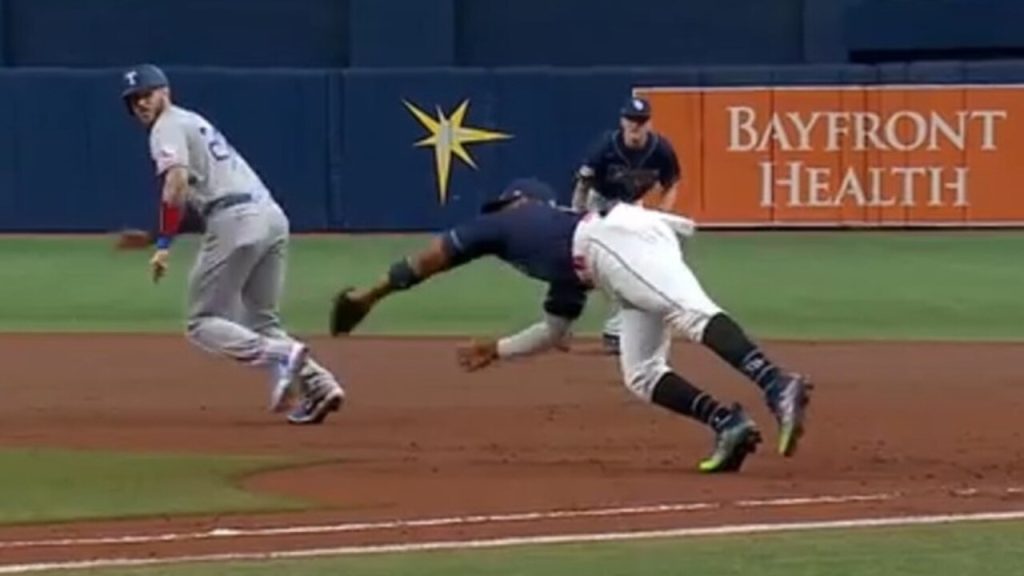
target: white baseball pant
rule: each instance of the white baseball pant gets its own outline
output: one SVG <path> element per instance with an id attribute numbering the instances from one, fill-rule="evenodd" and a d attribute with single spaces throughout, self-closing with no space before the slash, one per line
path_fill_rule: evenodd
<path id="1" fill-rule="evenodd" d="M 706 293 L 684 260 L 677 232 L 679 217 L 628 204 L 618 204 L 604 218 L 595 213 L 588 214 L 577 228 L 573 248 L 577 268 L 584 279 L 602 290 L 622 307 L 622 323 L 620 337 L 620 364 L 625 385 L 636 395 L 649 401 L 659 379 L 669 371 L 668 358 L 672 333 L 679 333 L 699 343 L 710 319 L 723 311 Z"/>
<path id="2" fill-rule="evenodd" d="M 602 333 L 609 336 L 619 337 L 621 332 L 623 314 L 620 304 L 614 299 L 610 299 L 609 305 L 608 316 L 603 326 Z M 598 212 L 609 208 L 614 201 L 608 199 L 592 188 L 587 193 L 585 206 L 588 211 L 594 212 Z M 632 204 L 638 205 L 641 202 L 638 200 Z"/>

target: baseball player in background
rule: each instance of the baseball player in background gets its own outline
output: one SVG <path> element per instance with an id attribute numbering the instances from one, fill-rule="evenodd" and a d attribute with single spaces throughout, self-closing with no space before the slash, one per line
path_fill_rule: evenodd
<path id="1" fill-rule="evenodd" d="M 674 148 L 666 137 L 652 130 L 650 123 L 651 107 L 647 100 L 640 98 L 629 98 L 620 109 L 619 129 L 604 133 L 592 148 L 577 173 L 572 206 L 577 210 L 604 210 L 613 202 L 641 203 L 648 194 L 659 195 L 658 208 L 667 212 L 672 211 L 676 198 L 680 169 Z M 620 308 L 613 303 L 611 313 L 603 328 L 602 339 L 605 349 L 612 354 L 618 354 L 622 317 Z"/>
<path id="2" fill-rule="evenodd" d="M 152 65 L 140 65 L 123 72 L 121 97 L 131 114 L 148 129 L 150 153 L 162 182 L 160 231 L 150 263 L 154 282 L 159 281 L 167 272 L 170 245 L 179 228 L 182 209 L 188 204 L 204 219 L 205 233 L 188 280 L 187 338 L 202 349 L 251 365 L 269 367 L 272 375 L 269 408 L 276 413 L 285 410 L 294 391 L 301 399 L 287 417 L 292 424 L 317 424 L 342 405 L 344 393 L 334 376 L 311 358 L 307 345 L 290 337 L 281 327 L 278 310 L 284 282 L 289 228 L 288 219 L 256 173 L 212 124 L 200 115 L 172 104 L 169 83 L 163 71 Z"/>
<path id="3" fill-rule="evenodd" d="M 331 335 L 350 332 L 379 301 L 394 293 L 411 288 L 433 276 L 488 255 L 496 256 L 524 274 L 549 284 L 542 320 L 518 333 L 501 339 L 476 341 L 458 350 L 459 363 L 467 370 L 477 370 L 499 360 L 532 354 L 559 346 L 582 311 L 587 291 L 598 287 L 623 306 L 620 365 L 625 386 L 640 398 L 709 426 L 717 434 L 713 453 L 698 466 L 704 472 L 737 471 L 762 438 L 755 424 L 739 404 L 725 406 L 671 369 L 667 360 L 673 332 L 703 344 L 757 385 L 779 424 L 779 452 L 785 456 L 793 455 L 803 431 L 809 384 L 804 377 L 783 370 L 747 338 L 740 326 L 709 298 L 683 259 L 679 238 L 693 235 L 694 222 L 678 216 L 625 203 L 613 204 L 607 211 L 582 213 L 554 206 L 555 191 L 540 181 L 529 179 L 513 181 L 498 198 L 484 205 L 483 214 L 439 235 L 423 252 L 397 261 L 375 285 L 362 290 L 346 289 L 337 294 L 331 316 Z"/>

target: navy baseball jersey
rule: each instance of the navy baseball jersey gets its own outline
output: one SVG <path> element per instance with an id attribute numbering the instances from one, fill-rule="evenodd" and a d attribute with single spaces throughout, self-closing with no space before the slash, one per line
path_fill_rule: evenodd
<path id="1" fill-rule="evenodd" d="M 652 131 L 644 147 L 637 149 L 629 148 L 624 144 L 620 129 L 605 133 L 590 151 L 579 171 L 580 177 L 591 180 L 593 188 L 605 198 L 630 202 L 637 201 L 658 182 L 666 191 L 679 180 L 680 174 L 679 163 L 672 145 L 664 136 Z"/>
<path id="2" fill-rule="evenodd" d="M 548 283 L 549 288 L 543 309 L 550 314 L 572 320 L 580 316 L 585 304 L 587 290 L 574 271 L 572 259 L 572 244 L 574 232 L 583 215 L 569 210 L 538 202 L 528 202 L 518 206 L 483 215 L 457 226 L 442 235 L 442 244 L 454 267 L 483 256 L 491 255 L 501 259 L 529 277 Z"/>

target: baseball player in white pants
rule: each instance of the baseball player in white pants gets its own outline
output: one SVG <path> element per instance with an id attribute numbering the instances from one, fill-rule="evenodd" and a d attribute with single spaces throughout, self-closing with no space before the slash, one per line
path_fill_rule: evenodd
<path id="1" fill-rule="evenodd" d="M 761 389 L 780 426 L 779 451 L 791 456 L 802 433 L 808 386 L 802 377 L 779 369 L 706 294 L 683 260 L 678 237 L 693 234 L 693 222 L 674 215 L 621 203 L 602 211 L 584 214 L 556 206 L 554 189 L 537 179 L 514 180 L 499 197 L 484 204 L 482 215 L 460 224 L 436 238 L 425 250 L 397 261 L 380 281 L 364 289 L 345 288 L 337 294 L 331 313 L 331 335 L 351 332 L 380 300 L 418 285 L 434 276 L 488 256 L 500 258 L 525 275 L 550 284 L 541 320 L 503 339 L 481 338 L 459 348 L 458 361 L 465 370 L 476 371 L 500 360 L 530 355 L 559 346 L 571 335 L 571 327 L 582 311 L 587 293 L 598 286 L 623 307 L 623 320 L 621 364 L 625 385 L 642 399 L 711 428 L 716 434 L 714 453 L 699 464 L 701 472 L 736 472 L 761 439 L 755 425 L 738 404 L 727 407 L 674 372 L 667 361 L 671 332 L 680 332 L 708 347 Z"/>
<path id="2" fill-rule="evenodd" d="M 602 290 L 622 307 L 620 366 L 626 386 L 639 397 L 708 423 L 719 432 L 717 451 L 700 465 L 703 471 L 735 470 L 762 439 L 755 425 L 738 404 L 728 409 L 674 373 L 667 362 L 672 334 L 679 334 L 707 346 L 763 389 L 779 424 L 779 452 L 785 456 L 792 455 L 803 432 L 803 420 L 810 384 L 801 375 L 784 373 L 747 339 L 740 327 L 710 298 L 684 260 L 680 240 L 694 234 L 694 223 L 685 218 L 626 203 L 619 203 L 604 211 L 587 213 L 576 229 L 573 245 L 574 262 L 582 279 Z"/>

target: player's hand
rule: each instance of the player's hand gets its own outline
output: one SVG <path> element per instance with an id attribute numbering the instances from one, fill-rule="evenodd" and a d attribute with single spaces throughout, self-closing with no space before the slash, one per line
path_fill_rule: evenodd
<path id="1" fill-rule="evenodd" d="M 166 273 L 168 267 L 169 251 L 167 250 L 157 249 L 149 261 L 152 274 L 153 282 L 155 283 L 159 282 Z"/>
<path id="2" fill-rule="evenodd" d="M 474 340 L 457 348 L 457 360 L 459 364 L 465 371 L 470 372 L 482 369 L 498 359 L 497 344 L 496 340 L 490 339 L 484 340 Z"/>
<path id="3" fill-rule="evenodd" d="M 334 338 L 340 334 L 348 334 L 359 325 L 374 305 L 371 293 L 348 287 L 337 293 L 334 299 L 329 320 L 329 332 Z"/>

